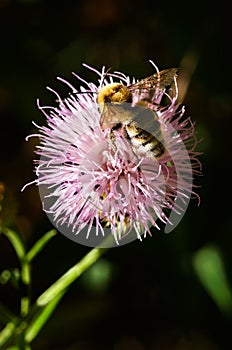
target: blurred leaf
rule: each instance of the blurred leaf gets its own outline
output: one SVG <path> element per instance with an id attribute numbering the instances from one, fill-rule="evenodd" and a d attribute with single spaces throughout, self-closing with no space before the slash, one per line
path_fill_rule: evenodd
<path id="1" fill-rule="evenodd" d="M 6 186 L 4 182 L 0 182 L 0 227 L 7 227 L 12 225 L 15 221 L 15 216 L 16 218 L 18 204 L 17 201 L 10 188 Z"/>
<path id="2" fill-rule="evenodd" d="M 11 276 L 11 272 L 9 270 L 5 270 L 1 272 L 0 279 L 0 284 L 5 284 L 10 280 Z"/>
<path id="3" fill-rule="evenodd" d="M 93 292 L 101 292 L 105 290 L 108 286 L 111 280 L 112 272 L 113 268 L 111 263 L 106 260 L 100 260 L 89 269 L 83 277 L 82 281 L 85 287 L 89 290 Z"/>
<path id="4" fill-rule="evenodd" d="M 4 345 L 13 334 L 15 330 L 15 324 L 13 322 L 9 322 L 1 332 L 0 335 L 0 349 L 2 345 Z"/>
<path id="5" fill-rule="evenodd" d="M 200 281 L 207 292 L 211 297 L 217 305 L 220 310 L 224 313 L 231 314 L 232 312 L 232 296 L 231 289 L 228 282 L 225 269 L 224 267 L 222 255 L 216 247 L 208 246 L 210 247 L 204 247 L 194 254 L 192 262 L 196 273 Z"/>
<path id="6" fill-rule="evenodd" d="M 11 347 L 7 347 L 6 350 L 20 350 L 23 348 L 20 346 L 9 346 Z M 26 350 L 31 350 L 31 348 L 27 343 L 23 349 Z"/>
<path id="7" fill-rule="evenodd" d="M 0 275 L 0 284 L 7 284 L 9 282 L 11 283 L 13 287 L 18 288 L 19 286 L 20 276 L 20 272 L 18 268 L 12 268 L 14 269 L 7 270 L 3 270 Z"/>

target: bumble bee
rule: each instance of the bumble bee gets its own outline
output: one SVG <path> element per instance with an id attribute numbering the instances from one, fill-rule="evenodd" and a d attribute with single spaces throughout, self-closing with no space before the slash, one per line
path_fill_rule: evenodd
<path id="1" fill-rule="evenodd" d="M 100 125 L 103 130 L 110 128 L 111 130 L 110 139 L 114 140 L 114 131 L 122 130 L 124 135 L 129 141 L 133 151 L 138 158 L 145 157 L 152 157 L 156 159 L 160 158 L 165 152 L 165 142 L 161 125 L 160 124 L 157 112 L 161 105 L 155 105 L 155 101 L 166 88 L 171 85 L 177 72 L 177 68 L 172 68 L 161 71 L 138 82 L 128 86 L 118 83 L 112 83 L 105 86 L 99 91 L 97 101 L 100 107 L 101 112 Z M 149 102 L 154 108 L 149 108 Z"/>

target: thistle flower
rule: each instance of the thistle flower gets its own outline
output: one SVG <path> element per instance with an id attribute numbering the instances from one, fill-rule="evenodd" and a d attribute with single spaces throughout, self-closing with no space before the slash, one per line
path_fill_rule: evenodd
<path id="1" fill-rule="evenodd" d="M 163 91 L 153 98 L 148 108 L 159 105 L 162 97 L 166 94 L 169 100 L 168 104 L 157 112 L 164 136 L 166 152 L 158 159 L 145 154 L 139 158 L 135 155 L 130 142 L 122 132 L 116 130 L 112 141 L 110 129 L 102 130 L 100 123 L 101 114 L 97 100 L 98 90 L 110 83 L 120 82 L 127 86 L 135 81 L 121 73 L 106 74 L 103 66 L 101 73 L 86 65 L 85 66 L 99 74 L 99 85 L 87 82 L 75 74 L 74 75 L 86 85 L 78 91 L 64 79 L 58 78 L 69 86 L 72 92 L 68 98 L 62 100 L 58 94 L 52 90 L 58 99 L 58 107 L 41 107 L 38 102 L 39 109 L 43 112 L 47 120 L 47 126 L 36 126 L 40 133 L 30 136 L 39 136 L 40 142 L 36 152 L 41 158 L 35 161 L 37 178 L 34 182 L 39 188 L 44 210 L 54 225 L 64 234 L 74 241 L 90 246 L 111 246 L 128 243 L 136 238 L 140 239 L 147 234 L 151 235 L 151 227 L 158 229 L 162 222 L 165 227 L 165 232 L 169 232 L 177 225 L 187 208 L 192 191 L 192 182 L 193 174 L 198 174 L 200 170 L 200 164 L 197 159 L 197 154 L 194 150 L 197 142 L 195 136 L 194 126 L 189 118 L 183 121 L 184 107 L 180 107 L 177 103 L 178 92 L 176 83 L 170 95 Z M 104 240 L 108 235 L 110 240 Z"/>

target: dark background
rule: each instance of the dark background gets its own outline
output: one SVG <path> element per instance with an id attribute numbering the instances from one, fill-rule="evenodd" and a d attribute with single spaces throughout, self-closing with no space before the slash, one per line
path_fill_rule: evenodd
<path id="1" fill-rule="evenodd" d="M 34 179 L 33 166 L 35 139 L 25 142 L 25 137 L 34 131 L 32 120 L 43 126 L 46 121 L 36 106 L 36 98 L 40 98 L 42 105 L 54 104 L 54 96 L 45 89 L 47 85 L 60 92 L 65 91 L 62 83 L 55 81 L 58 75 L 76 84 L 71 72 L 76 72 L 87 80 L 96 81 L 96 76 L 82 66 L 83 61 L 99 69 L 104 65 L 141 79 L 154 72 L 148 61 L 152 59 L 160 69 L 177 66 L 183 67 L 182 74 L 191 78 L 185 99 L 186 113 L 195 121 L 199 139 L 203 139 L 197 150 L 205 152 L 201 157 L 204 176 L 196 180 L 201 187 L 197 190 L 201 197 L 201 206 L 197 207 L 197 200 L 192 201 L 183 220 L 171 234 L 165 235 L 161 232 L 156 232 L 142 243 L 136 241 L 124 247 L 113 249 L 105 255 L 103 262 L 110 270 L 110 277 L 106 282 L 94 287 L 87 278 L 82 278 L 75 283 L 65 297 L 47 325 L 32 345 L 32 349 L 85 349 L 142 350 L 228 349 L 227 343 L 231 343 L 231 315 L 223 315 L 203 288 L 194 273 L 191 261 L 194 253 L 207 244 L 214 244 L 222 253 L 229 282 L 232 278 L 231 266 L 232 262 L 231 185 L 231 55 L 231 24 L 230 12 L 222 2 L 205 2 L 94 0 L 78 1 L 0 0 L 0 150 L 0 180 L 4 185 L 4 195 L 0 215 L 4 224 L 18 229 L 29 247 L 43 234 L 52 227 L 42 209 L 37 188 L 31 186 L 21 193 L 22 186 Z M 59 234 L 36 259 L 33 266 L 33 279 L 32 294 L 33 300 L 57 278 L 88 252 L 90 248 L 78 245 Z M 0 261 L 2 269 L 17 264 L 13 251 L 6 240 L 0 237 Z M 1 292 L 3 299 L 13 311 L 17 311 L 17 301 L 4 285 Z M 195 70 L 190 74 L 195 64 Z"/>

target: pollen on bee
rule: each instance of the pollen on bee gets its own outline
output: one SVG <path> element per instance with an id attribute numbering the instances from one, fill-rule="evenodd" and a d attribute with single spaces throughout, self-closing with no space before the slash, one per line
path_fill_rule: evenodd
<path id="1" fill-rule="evenodd" d="M 117 103 L 130 102 L 131 98 L 131 93 L 127 88 L 127 87 L 120 83 L 113 83 L 105 86 L 99 91 L 98 98 L 98 103 L 101 104 L 108 103 L 106 102 L 113 103 Z"/>

